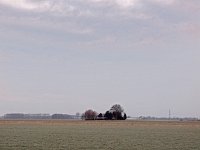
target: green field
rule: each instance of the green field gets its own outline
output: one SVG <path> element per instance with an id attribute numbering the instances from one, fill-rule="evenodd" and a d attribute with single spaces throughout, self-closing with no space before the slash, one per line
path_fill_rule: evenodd
<path id="1" fill-rule="evenodd" d="M 44 150 L 42 149 L 51 150 L 57 150 L 61 149 L 66 150 L 96 150 L 94 149 L 103 150 L 152 150 L 156 149 L 159 150 L 200 150 L 200 122 L 185 122 L 149 121 L 63 121 L 59 120 L 39 121 L 10 121 L 0 120 L 0 150 Z"/>

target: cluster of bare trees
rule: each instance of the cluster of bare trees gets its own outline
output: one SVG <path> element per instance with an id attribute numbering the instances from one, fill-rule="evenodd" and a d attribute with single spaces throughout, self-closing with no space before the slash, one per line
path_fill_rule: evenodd
<path id="1" fill-rule="evenodd" d="M 111 110 L 106 111 L 103 115 L 103 113 L 99 113 L 99 114 L 95 111 L 91 109 L 85 111 L 82 115 L 82 119 L 89 120 L 126 120 L 127 118 L 127 116 L 125 112 L 124 111 L 124 110 L 121 105 L 117 104 L 113 105 L 110 109 Z"/>

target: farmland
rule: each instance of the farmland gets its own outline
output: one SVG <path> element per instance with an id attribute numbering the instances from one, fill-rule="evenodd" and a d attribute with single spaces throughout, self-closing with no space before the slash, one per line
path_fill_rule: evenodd
<path id="1" fill-rule="evenodd" d="M 64 150 L 96 150 L 94 149 L 103 150 L 149 150 L 153 149 L 164 150 L 190 150 L 188 149 L 196 150 L 200 150 L 200 122 L 168 121 L 98 121 L 78 121 L 56 120 L 0 120 L 0 150 L 46 150 L 44 149 L 51 150 L 57 149 Z"/>

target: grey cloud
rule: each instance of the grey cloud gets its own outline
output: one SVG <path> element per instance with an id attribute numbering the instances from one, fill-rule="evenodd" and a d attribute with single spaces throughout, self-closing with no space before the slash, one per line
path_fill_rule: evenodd
<path id="1" fill-rule="evenodd" d="M 134 40 L 139 44 L 149 43 L 149 41 L 156 41 L 162 36 L 167 37 L 174 33 L 179 32 L 178 28 L 185 24 L 189 24 L 188 20 L 192 19 L 198 25 L 199 19 L 194 20 L 194 15 L 186 15 L 189 13 L 184 10 L 193 11 L 194 9 L 189 9 L 195 7 L 194 3 L 197 5 L 200 2 L 196 1 L 189 5 L 187 1 L 183 1 L 184 7 L 180 0 L 175 1 L 173 0 L 168 1 L 154 0 L 140 0 L 142 1 L 134 0 L 113 0 L 109 1 L 101 0 L 79 0 L 75 1 L 65 0 L 47 0 L 43 1 L 39 0 L 20 0 L 26 4 L 33 5 L 34 9 L 25 9 L 18 7 L 13 8 L 2 4 L 0 6 L 2 9 L 0 16 L 2 25 L 6 26 L 6 28 L 12 28 L 15 26 L 23 32 L 30 31 L 29 28 L 40 33 L 52 33 L 58 32 L 64 36 L 70 34 L 71 38 L 78 38 L 79 43 L 86 42 L 85 44 L 93 42 L 94 45 L 101 42 L 106 43 L 112 40 L 101 40 L 104 39 L 110 39 L 111 36 L 116 41 L 122 41 L 123 45 L 132 44 Z M 197 9 L 195 15 L 198 16 Z M 122 3 L 125 2 L 125 7 Z"/>

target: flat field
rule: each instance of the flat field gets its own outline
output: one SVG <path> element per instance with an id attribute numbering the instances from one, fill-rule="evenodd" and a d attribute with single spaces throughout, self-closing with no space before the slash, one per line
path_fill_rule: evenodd
<path id="1" fill-rule="evenodd" d="M 200 150 L 200 122 L 196 122 L 154 121 L 78 121 L 56 120 L 36 120 L 32 121 L 18 120 L 0 120 L 0 150 Z"/>

